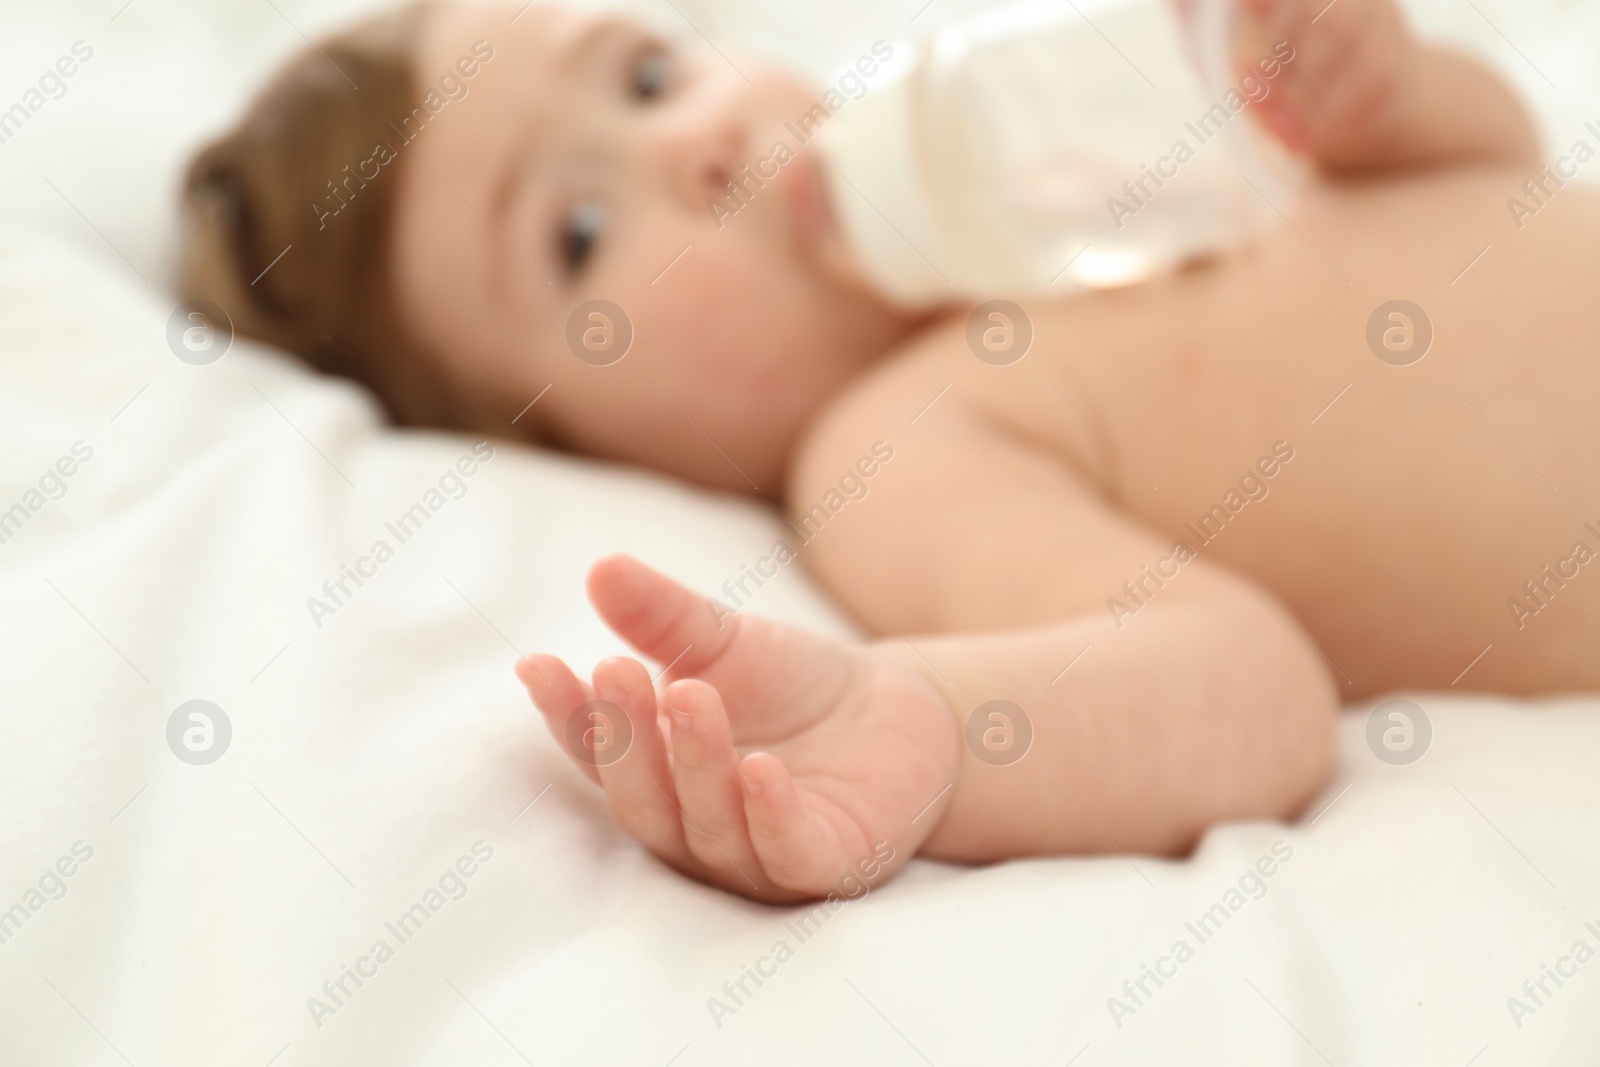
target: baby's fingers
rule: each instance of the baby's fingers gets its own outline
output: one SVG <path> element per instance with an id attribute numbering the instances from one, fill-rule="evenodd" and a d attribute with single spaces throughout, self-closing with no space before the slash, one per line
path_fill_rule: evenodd
<path id="1" fill-rule="evenodd" d="M 592 692 L 559 658 L 543 654 L 536 654 L 519 658 L 515 671 L 545 719 L 547 727 L 561 746 L 591 780 L 599 785 L 600 777 L 592 759 L 585 759 L 569 741 L 572 716 L 581 706 L 593 698 Z"/>
<path id="2" fill-rule="evenodd" d="M 743 796 L 729 722 L 716 688 L 700 680 L 679 680 L 668 687 L 665 694 L 672 721 L 673 776 L 688 849 L 710 870 L 717 873 L 719 882 L 741 892 L 762 893 L 761 874 L 745 823 Z"/>
<path id="3" fill-rule="evenodd" d="M 842 847 L 836 828 L 816 812 L 805 807 L 793 779 L 780 759 L 768 753 L 750 753 L 738 767 L 745 791 L 744 805 L 749 834 L 756 854 L 769 878 L 780 887 L 819 896 L 834 888 L 844 868 Z"/>
<path id="4" fill-rule="evenodd" d="M 629 735 L 625 752 L 598 760 L 600 776 L 616 823 L 629 835 L 669 863 L 682 869 L 697 870 L 698 866 L 685 841 L 665 741 L 658 723 L 656 698 L 648 672 L 636 659 L 616 657 L 601 661 L 594 673 L 594 686 L 601 698 L 618 706 L 626 717 Z"/>

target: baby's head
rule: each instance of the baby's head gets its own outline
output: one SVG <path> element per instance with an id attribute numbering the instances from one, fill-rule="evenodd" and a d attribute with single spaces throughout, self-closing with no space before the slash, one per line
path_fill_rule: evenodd
<path id="1" fill-rule="evenodd" d="M 709 485 L 774 494 L 797 435 L 822 402 L 914 324 L 863 281 L 833 219 L 815 145 L 802 146 L 788 126 L 819 104 L 813 90 L 776 68 L 696 44 L 668 41 L 625 19 L 519 0 L 506 4 L 444 3 L 414 6 L 375 18 L 296 57 L 259 96 L 236 128 L 196 156 L 185 185 L 189 233 L 185 288 L 226 308 L 241 332 L 284 346 L 320 368 L 366 382 L 400 421 L 527 437 L 601 457 L 642 463 Z M 741 171 L 773 157 L 777 141 L 796 151 L 760 188 Z M 634 334 L 626 356 L 606 366 L 605 330 Z M 627 320 L 574 315 L 597 299 L 619 307 Z M 729 180 L 742 181 L 742 205 L 729 195 Z"/>

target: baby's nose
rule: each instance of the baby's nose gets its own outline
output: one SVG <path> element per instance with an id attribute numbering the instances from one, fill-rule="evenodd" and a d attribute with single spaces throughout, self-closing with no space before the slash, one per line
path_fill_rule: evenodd
<path id="1" fill-rule="evenodd" d="M 747 128 L 742 119 L 730 110 L 708 111 L 704 113 L 678 117 L 666 123 L 654 147 L 660 165 L 677 191 L 684 199 L 697 205 L 710 198 L 721 196 L 739 167 L 748 145 Z"/>

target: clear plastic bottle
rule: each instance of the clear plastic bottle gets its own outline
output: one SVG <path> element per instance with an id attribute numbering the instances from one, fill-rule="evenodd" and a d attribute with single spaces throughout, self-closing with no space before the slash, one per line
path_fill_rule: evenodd
<path id="1" fill-rule="evenodd" d="M 1234 67 L 1232 0 L 1187 0 L 1182 20 L 1170 0 L 1020 0 L 959 18 L 925 40 L 899 42 L 864 98 L 847 104 L 822 132 L 831 195 L 846 234 L 868 274 L 888 297 L 911 307 L 955 299 L 1074 291 L 1128 284 L 1242 239 L 1288 208 L 1300 180 L 1298 167 L 1246 114 L 1294 55 L 1288 45 L 1268 46 L 1248 76 Z"/>

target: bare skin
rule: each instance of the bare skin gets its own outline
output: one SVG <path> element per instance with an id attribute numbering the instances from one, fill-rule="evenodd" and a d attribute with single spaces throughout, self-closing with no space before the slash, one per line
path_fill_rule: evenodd
<path id="1" fill-rule="evenodd" d="M 873 438 L 890 438 L 898 449 L 863 500 L 817 537 L 809 553 L 833 593 L 875 632 L 890 632 L 878 610 L 908 633 L 1044 624 L 1059 614 L 1057 579 L 1084 588 L 1088 603 L 1131 629 L 1145 616 L 1123 586 L 1181 538 L 1206 561 L 1235 570 L 1275 593 L 1328 659 L 1325 665 L 1347 701 L 1406 686 L 1448 687 L 1487 644 L 1495 645 L 1456 686 L 1516 693 L 1599 687 L 1600 583 L 1570 577 L 1532 617 L 1506 607 L 1513 596 L 1537 608 L 1523 588 L 1600 522 L 1600 427 L 1588 413 L 1600 391 L 1600 259 L 1585 245 L 1600 238 L 1600 202 L 1575 192 L 1518 234 L 1504 207 L 1526 172 L 1494 168 L 1333 188 L 1285 229 L 1250 251 L 1167 281 L 1067 304 L 1030 306 L 1036 350 L 1010 367 L 973 360 L 959 322 L 932 331 L 837 402 L 807 442 L 791 499 L 814 502 Z M 1155 538 L 1155 556 L 1130 552 L 1096 579 L 1076 580 L 1070 528 L 1051 525 L 1008 474 L 1016 463 L 1051 465 L 1097 508 L 1135 523 Z M 1365 334 L 1372 311 L 1401 293 L 1426 309 L 1435 334 L 1429 354 L 1410 366 L 1393 366 L 1373 357 Z M 1264 495 L 1218 523 L 1209 512 L 1278 441 L 1295 451 L 1273 477 L 1253 477 Z M 1186 567 L 1164 587 L 1148 581 L 1135 594 L 1154 606 L 1185 584 Z M 912 425 L 909 420 L 948 383 L 951 388 Z M 976 560 L 945 578 L 955 555 Z M 1494 248 L 1452 285 L 1480 250 Z"/>
<path id="2" fill-rule="evenodd" d="M 836 404 L 809 440 L 796 474 L 794 500 L 818 500 L 870 440 L 891 439 L 897 449 L 865 500 L 850 505 L 806 549 L 819 578 L 902 663 L 928 676 L 961 715 L 998 696 L 1016 702 L 1034 720 L 1035 751 L 1019 764 L 995 770 L 967 753 L 948 809 L 923 851 L 953 858 L 1102 848 L 1179 850 L 1209 822 L 1236 814 L 1292 814 L 1322 780 L 1330 756 L 1329 715 L 1339 701 L 1401 688 L 1474 689 L 1520 693 L 1599 688 L 1600 587 L 1575 560 L 1532 617 L 1507 608 L 1542 572 L 1600 527 L 1600 431 L 1584 413 L 1600 392 L 1600 313 L 1591 297 L 1600 265 L 1582 243 L 1600 238 L 1600 203 L 1577 195 L 1548 207 L 1550 226 L 1515 234 L 1502 206 L 1524 172 L 1489 170 L 1339 189 L 1256 252 L 1162 284 L 1037 311 L 1035 353 L 1004 369 L 973 360 L 960 323 L 930 334 Z M 1430 310 L 1437 336 L 1425 359 L 1403 368 L 1374 359 L 1363 336 L 1370 311 L 1398 292 Z M 1252 500 L 1204 543 L 1193 526 L 1282 441 L 1295 450 Z M 1146 577 L 1180 540 L 1199 553 L 1162 584 Z M 1449 283 L 1491 239 L 1497 247 L 1455 286 Z M 1003 632 L 995 638 L 907 635 Z M 1352 278 L 1344 283 L 1307 240 Z"/>
<path id="3" fill-rule="evenodd" d="M 1575 193 L 1547 208 L 1550 226 L 1511 235 L 1503 203 L 1527 172 L 1491 169 L 1338 189 L 1296 221 L 1303 234 L 1353 280 L 1348 285 L 1291 229 L 1250 253 L 1165 282 L 1052 307 L 1032 307 L 1036 349 L 1009 368 L 976 361 L 958 321 L 933 329 L 836 401 L 807 440 L 791 483 L 795 525 L 879 439 L 895 447 L 863 500 L 853 502 L 801 551 L 820 580 L 878 640 L 856 649 L 741 613 L 719 629 L 706 601 L 630 560 L 603 560 L 590 576 L 591 597 L 607 622 L 644 655 L 664 663 L 691 648 L 669 675 L 665 705 L 692 715 L 693 726 L 666 728 L 681 817 L 607 767 L 614 814 L 629 832 L 683 869 L 735 891 L 778 901 L 831 887 L 845 858 L 867 855 L 876 840 L 952 862 L 1111 850 L 1182 853 L 1208 825 L 1233 817 L 1292 817 L 1321 786 L 1332 763 L 1332 721 L 1340 703 L 1403 687 L 1539 693 L 1600 687 L 1600 586 L 1582 569 L 1520 625 L 1506 604 L 1581 539 L 1594 547 L 1600 510 L 1596 425 L 1583 414 L 1600 392 L 1600 315 L 1591 299 L 1600 268 L 1582 242 L 1600 239 L 1600 203 Z M 1380 363 L 1365 346 L 1367 316 L 1396 291 L 1430 309 L 1437 336 L 1430 354 L 1407 368 Z M 1022 707 L 1035 732 L 1026 758 L 991 767 L 964 744 L 970 714 L 997 697 Z M 1295 453 L 1206 545 L 1184 526 L 1205 514 L 1280 441 Z M 644 724 L 655 711 L 643 666 L 621 658 L 600 664 L 595 678 Z M 534 658 L 566 691 L 519 671 L 555 729 L 589 695 L 554 658 Z M 1182 539 L 1199 551 L 1159 587 L 1145 575 Z M 1107 602 L 1133 606 L 1123 582 L 1144 582 L 1138 612 L 1117 616 Z M 1497 247 L 1452 288 L 1478 242 Z M 897 685 L 909 671 L 928 691 Z M 738 796 L 740 777 L 762 791 Z M 1395 246 L 1420 254 L 1397 264 Z M 744 878 L 771 877 L 758 893 Z"/>
<path id="4" fill-rule="evenodd" d="M 1512 96 L 1475 64 L 1418 46 L 1385 0 L 1247 0 L 1247 31 L 1297 47 L 1264 117 L 1270 129 L 1338 176 L 1263 241 L 1176 276 L 1068 302 L 1019 300 L 1036 334 L 1026 357 L 1002 367 L 978 360 L 967 344 L 968 307 L 923 322 L 871 299 L 831 252 L 754 239 L 779 230 L 757 213 L 739 254 L 797 271 L 815 307 L 841 295 L 852 327 L 826 339 L 827 319 L 772 320 L 746 343 L 836 343 L 784 393 L 732 389 L 743 404 L 773 402 L 773 419 L 725 419 L 727 367 L 701 350 L 738 341 L 722 326 L 697 346 L 648 350 L 737 442 L 728 455 L 666 419 L 616 432 L 599 451 L 719 485 L 737 485 L 737 456 L 786 481 L 785 503 L 797 527 L 879 440 L 893 446 L 864 497 L 827 521 L 802 550 L 808 567 L 877 639 L 854 645 L 720 608 L 632 559 L 602 559 L 588 577 L 595 609 L 642 657 L 671 665 L 658 693 L 639 659 L 608 658 L 585 683 L 555 656 L 528 656 L 517 670 L 558 739 L 587 700 L 610 700 L 632 727 L 627 754 L 599 767 L 572 754 L 606 793 L 618 825 L 685 874 L 760 900 L 792 901 L 824 894 L 887 842 L 895 855 L 872 876 L 891 874 L 915 853 L 961 862 L 1112 849 L 1181 853 L 1217 820 L 1294 816 L 1328 777 L 1339 703 L 1406 686 L 1527 692 L 1599 687 L 1600 582 L 1581 568 L 1520 618 L 1506 604 L 1600 526 L 1596 426 L 1600 200 L 1569 188 L 1518 231 L 1504 206 L 1536 168 L 1533 135 Z M 614 402 L 625 415 L 660 409 L 637 382 L 609 396 L 601 379 L 552 368 L 560 322 L 519 326 L 431 268 L 455 232 L 427 214 L 429 178 L 479 136 L 463 123 L 452 151 L 419 147 L 409 163 L 396 279 L 429 337 L 471 339 L 448 356 L 486 392 L 534 393 L 542 376 L 567 384 L 554 421 L 583 447 Z M 1422 306 L 1435 332 L 1428 354 L 1406 367 L 1381 361 L 1367 345 L 1368 318 L 1397 297 Z M 996 698 L 1016 704 L 1034 734 L 1023 759 L 997 766 L 966 740 L 974 710 Z M 654 201 L 669 254 L 728 160 L 699 170 L 711 184 Z M 472 28 L 469 18 L 440 32 L 450 48 Z M 658 315 L 642 288 L 636 318 Z"/>

